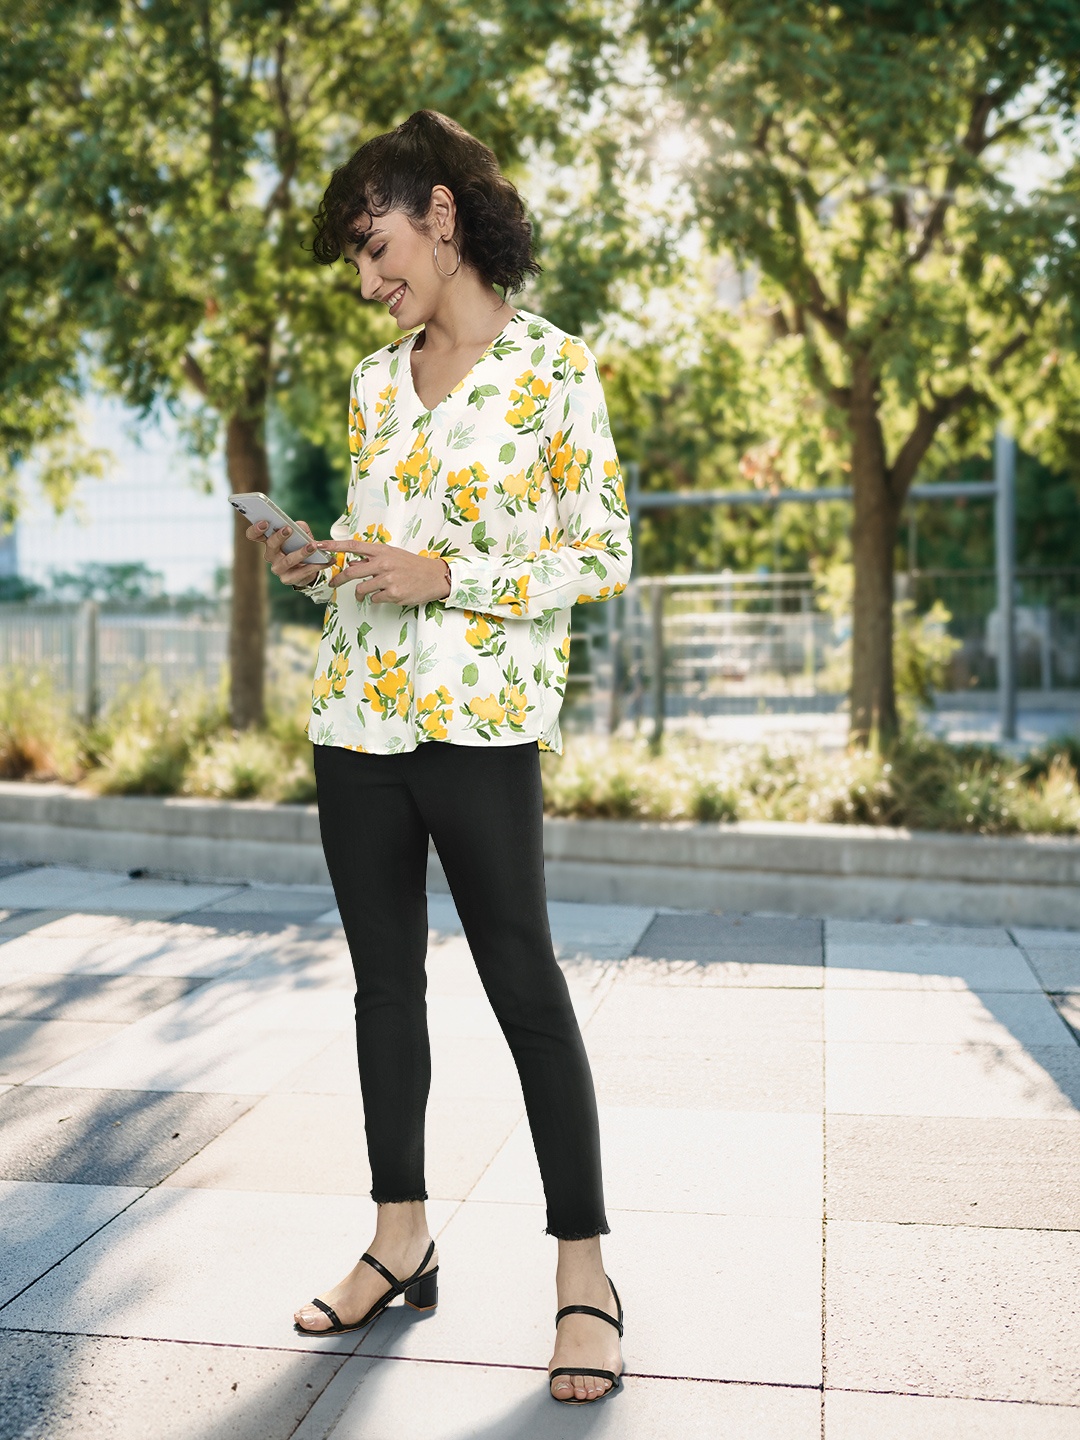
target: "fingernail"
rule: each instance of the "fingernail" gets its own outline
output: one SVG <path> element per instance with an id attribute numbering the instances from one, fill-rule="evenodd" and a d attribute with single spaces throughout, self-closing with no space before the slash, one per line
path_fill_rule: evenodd
<path id="1" fill-rule="evenodd" d="M 291 527 L 285 526 L 287 527 L 283 527 L 282 533 L 284 537 L 290 536 L 292 532 Z"/>
<path id="2" fill-rule="evenodd" d="M 258 522 L 256 526 L 257 530 L 261 531 L 266 529 L 268 522 L 264 520 Z"/>

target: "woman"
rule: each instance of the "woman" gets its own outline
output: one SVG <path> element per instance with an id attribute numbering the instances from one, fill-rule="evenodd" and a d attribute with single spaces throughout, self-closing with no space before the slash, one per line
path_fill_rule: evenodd
<path id="1" fill-rule="evenodd" d="M 333 175 L 316 219 L 315 256 L 324 264 L 342 257 L 359 276 L 363 298 L 385 304 L 406 336 L 367 357 L 354 372 L 349 417 L 352 469 L 346 509 L 322 547 L 338 552 L 329 571 L 305 562 L 316 542 L 286 557 L 278 535 L 251 528 L 279 579 L 328 604 L 314 687 L 311 723 L 322 840 L 355 970 L 358 1054 L 377 1226 L 370 1250 L 339 1284 L 295 1313 L 297 1328 L 312 1333 L 365 1326 L 398 1294 L 420 1309 L 435 1306 L 437 1259 L 425 1219 L 424 1118 L 430 1071 L 425 1005 L 426 867 L 429 836 L 438 850 L 479 973 L 517 1065 L 547 1201 L 547 1232 L 558 1239 L 556 1335 L 549 1392 L 568 1404 L 596 1400 L 619 1386 L 622 1307 L 604 1271 L 599 1237 L 606 1232 L 596 1108 L 589 1063 L 549 935 L 543 872 L 540 748 L 562 750 L 558 721 L 569 656 L 569 606 L 614 595 L 624 587 L 630 564 L 628 516 L 596 363 L 582 342 L 505 300 L 538 270 L 521 200 L 487 148 L 445 116 L 421 110 L 397 129 L 370 141 Z"/>

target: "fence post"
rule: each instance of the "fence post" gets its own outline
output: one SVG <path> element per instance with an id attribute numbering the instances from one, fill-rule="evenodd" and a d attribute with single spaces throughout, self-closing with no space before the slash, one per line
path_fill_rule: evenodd
<path id="1" fill-rule="evenodd" d="M 96 719 L 99 705 L 99 608 L 97 602 L 87 599 L 79 608 L 79 628 L 83 663 L 81 667 L 82 691 L 80 698 L 79 711 L 84 721 L 89 725 Z"/>
<path id="2" fill-rule="evenodd" d="M 1015 441 L 1000 424 L 995 433 L 994 449 L 996 494 L 995 517 L 998 629 L 998 676 L 1000 731 L 1002 740 L 1014 740 L 1016 736 L 1015 564 Z"/>
<path id="3" fill-rule="evenodd" d="M 651 653 L 653 716 L 654 721 L 651 742 L 654 748 L 659 747 L 663 737 L 665 713 L 664 615 L 665 587 L 661 577 L 655 577 L 651 586 Z"/>

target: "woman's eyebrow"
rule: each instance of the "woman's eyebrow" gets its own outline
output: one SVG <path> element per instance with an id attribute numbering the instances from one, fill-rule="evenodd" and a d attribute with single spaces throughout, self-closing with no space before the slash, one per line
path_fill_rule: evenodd
<path id="1" fill-rule="evenodd" d="M 358 253 L 364 249 L 369 241 L 375 236 L 385 232 L 380 228 L 373 228 L 356 238 L 355 245 Z"/>

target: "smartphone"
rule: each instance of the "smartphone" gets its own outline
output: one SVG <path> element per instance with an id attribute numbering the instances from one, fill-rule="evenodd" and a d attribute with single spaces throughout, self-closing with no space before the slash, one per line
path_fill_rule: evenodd
<path id="1" fill-rule="evenodd" d="M 307 535 L 287 514 L 262 492 L 248 492 L 229 495 L 229 503 L 253 525 L 265 520 L 268 524 L 268 535 L 289 525 L 293 532 L 284 542 L 282 548 L 286 554 L 292 554 L 309 543 Z M 321 550 L 315 550 L 305 562 L 314 565 L 325 566 L 333 563 L 332 557 Z"/>

